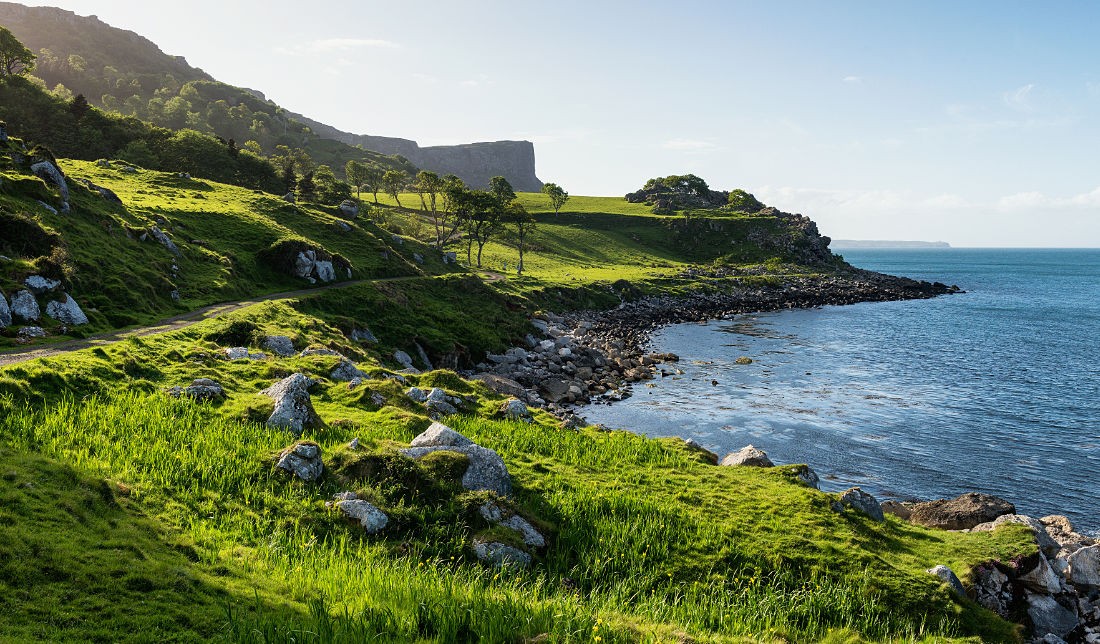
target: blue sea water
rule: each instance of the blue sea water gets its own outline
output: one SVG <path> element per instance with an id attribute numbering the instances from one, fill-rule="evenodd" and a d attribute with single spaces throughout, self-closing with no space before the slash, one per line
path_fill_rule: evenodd
<path id="1" fill-rule="evenodd" d="M 916 250 L 849 250 L 844 257 L 858 267 L 961 286 L 967 293 L 928 300 L 863 304 L 747 315 L 700 324 L 677 324 L 654 333 L 652 349 L 677 353 L 684 373 L 635 386 L 633 398 L 609 406 L 597 405 L 582 410 L 589 421 L 657 436 L 691 437 L 721 455 L 750 443 L 764 449 L 776 463 L 809 463 L 822 477 L 822 489 L 834 491 L 857 485 L 884 499 L 947 498 L 970 490 L 994 494 L 1015 502 L 1018 512 L 1036 516 L 1067 514 L 1079 530 L 1100 533 L 1100 250 L 1058 249 L 924 249 Z M 738 356 L 752 357 L 752 365 L 735 365 Z"/>

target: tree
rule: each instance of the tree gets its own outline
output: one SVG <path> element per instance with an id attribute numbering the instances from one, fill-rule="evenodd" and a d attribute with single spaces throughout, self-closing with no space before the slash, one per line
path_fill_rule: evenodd
<path id="1" fill-rule="evenodd" d="M 295 190 L 298 182 L 296 174 L 294 171 L 293 165 L 287 165 L 282 168 L 281 178 L 286 190 L 290 192 Z"/>
<path id="2" fill-rule="evenodd" d="M 33 70 L 36 57 L 23 43 L 19 41 L 9 29 L 0 26 L 0 77 L 7 77 L 20 76 L 28 73 Z"/>
<path id="3" fill-rule="evenodd" d="M 381 190 L 383 185 L 384 169 L 375 165 L 368 165 L 364 175 L 363 185 L 367 190 L 373 194 L 373 202 L 378 205 L 377 193 Z"/>
<path id="4" fill-rule="evenodd" d="M 490 179 L 490 191 L 497 199 L 501 206 L 509 204 L 516 199 L 516 194 L 508 181 L 502 176 L 495 176 Z"/>
<path id="5" fill-rule="evenodd" d="M 430 213 L 435 231 L 435 247 L 442 250 L 446 240 L 450 234 L 447 229 L 447 223 L 451 217 L 448 213 L 439 211 L 438 204 L 440 194 L 444 192 L 447 185 L 444 179 L 432 171 L 423 170 L 417 173 L 416 189 L 421 199 L 423 208 Z"/>
<path id="6" fill-rule="evenodd" d="M 476 267 L 481 269 L 483 249 L 488 240 L 499 231 L 503 223 L 502 217 L 504 209 L 497 194 L 489 191 L 469 190 L 462 188 L 450 197 L 455 205 L 455 212 L 467 237 L 467 262 L 473 264 L 472 253 L 473 244 L 478 245 Z"/>
<path id="7" fill-rule="evenodd" d="M 463 199 L 466 188 L 462 180 L 454 174 L 448 174 L 440 179 L 441 186 L 440 191 L 442 207 L 433 212 L 433 222 L 436 226 L 436 247 L 442 251 L 464 221 L 457 208 Z"/>
<path id="8" fill-rule="evenodd" d="M 526 247 L 527 237 L 536 229 L 536 224 L 535 220 L 522 205 L 516 202 L 513 202 L 504 208 L 504 217 L 505 221 L 515 227 L 519 257 L 517 267 L 517 275 L 522 275 L 524 268 L 524 256 Z"/>
<path id="9" fill-rule="evenodd" d="M 561 208 L 569 199 L 569 194 L 557 184 L 553 183 L 545 183 L 541 191 L 548 196 L 554 209 L 556 215 L 558 215 Z"/>
<path id="10" fill-rule="evenodd" d="M 408 181 L 408 176 L 406 172 L 398 170 L 390 170 L 385 172 L 382 178 L 382 184 L 384 189 L 396 202 L 399 208 L 401 206 L 399 196 L 401 192 L 405 187 Z"/>
<path id="11" fill-rule="evenodd" d="M 751 194 L 742 189 L 735 189 L 729 193 L 728 204 L 732 210 L 748 213 L 753 213 L 757 212 L 765 207 L 763 203 L 758 200 Z"/>
<path id="12" fill-rule="evenodd" d="M 304 174 L 298 182 L 298 196 L 304 201 L 309 201 L 314 199 L 316 194 L 316 185 L 314 181 L 314 172 L 311 171 Z"/>
<path id="13" fill-rule="evenodd" d="M 69 103 L 68 110 L 79 122 L 91 108 L 86 98 L 83 94 L 77 94 Z"/>
<path id="14" fill-rule="evenodd" d="M 363 185 L 367 180 L 367 167 L 362 163 L 353 159 L 348 161 L 345 165 L 345 173 L 348 183 L 355 187 L 356 193 L 356 200 L 360 199 L 361 190 Z"/>

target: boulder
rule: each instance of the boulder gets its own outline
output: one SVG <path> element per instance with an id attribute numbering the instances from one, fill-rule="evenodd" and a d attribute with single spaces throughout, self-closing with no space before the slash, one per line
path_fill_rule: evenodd
<path id="1" fill-rule="evenodd" d="M 1039 519 L 1052 539 L 1060 545 L 1063 553 L 1068 554 L 1085 547 L 1096 545 L 1096 540 L 1078 533 L 1074 529 L 1069 519 L 1062 515 L 1050 515 Z"/>
<path id="2" fill-rule="evenodd" d="M 724 466 L 773 467 L 773 464 L 768 457 L 765 452 L 757 448 L 750 444 L 738 451 L 729 454 L 724 457 L 719 464 Z"/>
<path id="3" fill-rule="evenodd" d="M 922 526 L 950 530 L 970 529 L 980 524 L 995 520 L 999 516 L 1016 513 L 1013 504 L 994 496 L 977 493 L 965 493 L 953 499 L 942 499 L 915 504 L 911 509 L 910 522 Z"/>
<path id="4" fill-rule="evenodd" d="M 325 260 L 317 260 L 314 265 L 314 273 L 317 279 L 322 282 L 331 282 L 335 280 L 336 276 L 333 262 Z"/>
<path id="5" fill-rule="evenodd" d="M 10 309 L 15 319 L 19 319 L 28 322 L 38 321 L 41 316 L 41 311 L 34 295 L 28 290 L 22 290 L 12 295 Z"/>
<path id="6" fill-rule="evenodd" d="M 976 601 L 982 606 L 1003 616 L 1007 616 L 1013 599 L 1013 588 L 1009 576 L 990 563 L 976 567 L 972 573 Z"/>
<path id="7" fill-rule="evenodd" d="M 442 258 L 443 263 L 448 265 L 452 265 L 457 264 L 458 261 L 456 252 L 451 251 L 443 253 Z"/>
<path id="8" fill-rule="evenodd" d="M 880 506 L 884 513 L 893 515 L 907 522 L 911 515 L 911 511 L 908 504 L 892 500 L 888 500 L 881 503 Z"/>
<path id="9" fill-rule="evenodd" d="M 351 200 L 344 200 L 338 206 L 341 214 L 348 219 L 356 219 L 359 213 L 359 207 L 357 203 Z"/>
<path id="10" fill-rule="evenodd" d="M 938 565 L 926 571 L 937 577 L 942 581 L 949 586 L 952 591 L 960 598 L 967 598 L 966 591 L 962 583 L 957 576 L 949 567 L 942 565 Z"/>
<path id="11" fill-rule="evenodd" d="M 224 353 L 227 359 L 231 361 L 248 359 L 251 360 L 264 360 L 267 358 L 266 354 L 260 352 L 252 353 L 245 347 L 232 347 L 224 349 Z"/>
<path id="12" fill-rule="evenodd" d="M 370 329 L 365 327 L 353 329 L 351 335 L 351 339 L 356 342 L 376 343 L 380 340 L 372 333 Z"/>
<path id="13" fill-rule="evenodd" d="M 411 387 L 405 392 L 407 397 L 418 403 L 425 403 L 428 397 L 428 393 L 417 387 Z"/>
<path id="14" fill-rule="evenodd" d="M 280 454 L 275 467 L 289 472 L 296 477 L 307 482 L 311 482 L 320 478 L 324 469 L 319 445 L 308 442 L 301 442 L 287 448 Z"/>
<path id="15" fill-rule="evenodd" d="M 370 377 L 358 368 L 355 364 L 345 359 L 340 361 L 336 367 L 330 373 L 330 378 L 337 381 L 347 382 L 358 379 L 361 381 Z"/>
<path id="16" fill-rule="evenodd" d="M 486 503 L 479 508 L 479 512 L 489 523 L 510 529 L 518 533 L 523 539 L 525 545 L 532 548 L 542 548 L 546 546 L 546 541 L 542 534 L 530 523 L 517 514 L 506 511 L 494 503 Z"/>
<path id="17" fill-rule="evenodd" d="M 557 403 L 567 398 L 569 391 L 570 381 L 554 378 L 550 378 L 539 383 L 538 389 L 543 398 L 548 402 L 553 403 Z"/>
<path id="18" fill-rule="evenodd" d="M 496 567 L 517 566 L 525 568 L 531 564 L 532 559 L 531 555 L 517 548 L 497 542 L 475 541 L 473 545 L 476 556 L 480 561 L 491 564 Z"/>
<path id="19" fill-rule="evenodd" d="M 310 279 L 314 271 L 314 267 L 316 260 L 316 251 L 308 250 L 299 252 L 295 259 L 295 263 L 293 273 L 296 277 Z"/>
<path id="20" fill-rule="evenodd" d="M 13 319 L 11 310 L 8 304 L 7 300 L 2 291 L 0 291 L 0 328 L 4 328 L 12 324 Z"/>
<path id="21" fill-rule="evenodd" d="M 803 465 L 795 474 L 795 478 L 807 486 L 815 489 L 819 489 L 820 482 L 820 478 L 813 469 L 807 465 Z"/>
<path id="22" fill-rule="evenodd" d="M 847 506 L 859 511 L 876 521 L 884 521 L 884 515 L 880 505 L 875 497 L 868 493 L 863 491 L 858 487 L 853 487 L 841 494 L 839 501 L 842 506 Z"/>
<path id="23" fill-rule="evenodd" d="M 513 398 L 504 402 L 499 411 L 509 420 L 520 420 L 530 422 L 532 418 L 531 414 L 526 404 L 518 399 Z"/>
<path id="24" fill-rule="evenodd" d="M 225 391 L 221 384 L 209 378 L 199 378 L 192 381 L 192 383 L 184 389 L 182 393 L 197 400 L 215 400 L 225 398 Z"/>
<path id="25" fill-rule="evenodd" d="M 157 226 L 153 225 L 149 230 L 150 234 L 155 240 L 166 248 L 174 255 L 178 257 L 181 254 L 179 249 L 169 237 Z"/>
<path id="26" fill-rule="evenodd" d="M 1016 576 L 1017 581 L 1033 592 L 1049 594 L 1057 594 L 1061 589 L 1061 583 L 1059 575 L 1053 570 L 1048 561 L 1041 553 L 1033 553 L 1033 555 L 1018 562 L 1018 570 Z"/>
<path id="27" fill-rule="evenodd" d="M 286 336 L 276 335 L 274 336 L 267 336 L 264 340 L 263 346 L 277 356 L 282 357 L 288 357 L 292 356 L 296 353 L 292 339 Z"/>
<path id="28" fill-rule="evenodd" d="M 459 433 L 439 423 L 434 423 L 431 427 L 412 441 L 410 448 L 399 450 L 406 456 L 417 459 L 436 451 L 452 451 L 466 455 L 469 463 L 461 481 L 464 488 L 470 490 L 488 490 L 503 496 L 510 496 L 512 488 L 511 478 L 501 457 L 494 451 L 477 445 Z"/>
<path id="29" fill-rule="evenodd" d="M 1044 594 L 1038 594 L 1026 592 L 1027 614 L 1032 626 L 1033 635 L 1039 639 L 1049 634 L 1053 634 L 1059 637 L 1064 637 L 1077 626 L 1078 621 L 1076 612 L 1060 604 L 1054 597 Z"/>
<path id="30" fill-rule="evenodd" d="M 45 181 L 54 185 L 58 188 L 63 202 L 67 205 L 70 199 L 69 189 L 63 174 L 60 171 L 53 163 L 47 160 L 43 160 L 31 165 L 30 169 L 32 173 Z M 63 211 L 67 210 L 63 207 Z"/>
<path id="31" fill-rule="evenodd" d="M 336 356 L 343 357 L 339 352 L 326 348 L 308 348 L 299 353 L 300 357 L 325 356 Z"/>
<path id="32" fill-rule="evenodd" d="M 336 506 L 347 519 L 359 522 L 367 534 L 375 534 L 385 528 L 389 521 L 388 516 L 372 504 L 363 500 L 351 499 L 337 501 Z"/>
<path id="33" fill-rule="evenodd" d="M 47 333 L 42 327 L 36 326 L 23 326 L 25 327 L 20 327 L 17 333 L 20 338 L 26 339 L 46 337 Z"/>
<path id="34" fill-rule="evenodd" d="M 1054 556 L 1060 549 L 1059 544 L 1048 534 L 1045 526 L 1037 520 L 1025 515 L 1008 514 L 997 517 L 993 522 L 983 523 L 973 527 L 972 531 L 990 531 L 1007 524 L 1020 524 L 1028 526 L 1035 536 L 1037 544 L 1041 550 L 1049 556 Z"/>
<path id="35" fill-rule="evenodd" d="M 424 264 L 424 258 L 421 254 L 417 253 L 413 253 L 412 256 L 413 260 L 418 264 Z"/>
<path id="36" fill-rule="evenodd" d="M 514 380 L 498 375 L 490 373 L 481 373 L 474 376 L 474 379 L 483 383 L 491 390 L 499 394 L 525 400 L 527 396 L 524 387 Z"/>
<path id="37" fill-rule="evenodd" d="M 1081 548 L 1071 554 L 1066 558 L 1068 565 L 1068 578 L 1076 586 L 1091 589 L 1100 589 L 1100 544 Z"/>
<path id="38" fill-rule="evenodd" d="M 407 353 L 401 350 L 396 350 L 393 355 L 394 360 L 396 361 L 406 369 L 416 370 L 413 364 L 411 356 Z"/>
<path id="39" fill-rule="evenodd" d="M 312 405 L 309 388 L 316 383 L 304 374 L 296 373 L 282 380 L 260 393 L 275 400 L 275 408 L 267 422 L 267 426 L 287 429 L 299 436 L 307 427 L 316 426 L 322 424 Z"/>
<path id="40" fill-rule="evenodd" d="M 24 280 L 24 284 L 30 291 L 36 295 L 43 295 L 58 288 L 62 283 L 60 281 L 43 277 L 39 275 L 31 275 Z"/>
<path id="41" fill-rule="evenodd" d="M 46 309 L 46 315 L 64 324 L 72 326 L 84 325 L 89 323 L 89 319 L 79 306 L 75 300 L 67 294 L 62 293 L 62 299 L 48 302 Z"/>

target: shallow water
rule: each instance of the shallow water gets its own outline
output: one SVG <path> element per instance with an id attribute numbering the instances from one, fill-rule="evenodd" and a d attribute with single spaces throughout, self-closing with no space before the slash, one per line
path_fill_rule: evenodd
<path id="1" fill-rule="evenodd" d="M 678 353 L 685 373 L 634 386 L 634 397 L 613 405 L 596 405 L 582 410 L 588 421 L 659 436 L 691 437 L 721 455 L 750 443 L 765 450 L 776 463 L 807 462 L 822 476 L 822 488 L 835 491 L 858 485 L 882 498 L 940 498 L 972 490 L 994 494 L 1014 502 L 1019 512 L 1034 515 L 1067 514 L 1079 529 L 1100 533 L 1100 250 L 925 249 L 847 251 L 844 256 L 854 265 L 879 271 L 959 285 L 969 293 L 921 301 L 874 303 L 749 315 L 701 324 L 680 324 L 654 334 L 652 350 Z M 735 365 L 739 355 L 754 359 L 751 365 Z"/>

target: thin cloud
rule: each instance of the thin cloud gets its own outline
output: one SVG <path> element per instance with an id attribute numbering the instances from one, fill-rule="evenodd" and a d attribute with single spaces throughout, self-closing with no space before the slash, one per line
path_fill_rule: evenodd
<path id="1" fill-rule="evenodd" d="M 661 147 L 668 150 L 683 151 L 705 151 L 714 150 L 719 147 L 712 142 L 703 140 L 680 138 L 676 138 L 664 142 Z"/>
<path id="2" fill-rule="evenodd" d="M 495 81 L 487 74 L 481 73 L 475 78 L 463 80 L 459 84 L 464 87 L 475 88 L 485 86 L 494 85 Z"/>
<path id="3" fill-rule="evenodd" d="M 999 210 L 1004 211 L 1035 210 L 1040 209 L 1095 208 L 1100 206 L 1100 186 L 1090 191 L 1066 197 L 1052 197 L 1038 191 L 1030 191 L 1017 193 L 1000 198 L 996 205 Z"/>
<path id="4" fill-rule="evenodd" d="M 307 54 L 314 55 L 342 53 L 365 49 L 395 49 L 401 46 L 390 40 L 379 39 L 335 38 L 321 39 L 291 47 L 281 47 L 274 50 L 278 53 L 286 55 L 298 55 Z"/>
<path id="5" fill-rule="evenodd" d="M 863 78 L 859 76 L 850 75 L 843 78 L 842 82 L 850 84 L 862 84 Z"/>
<path id="6" fill-rule="evenodd" d="M 1003 95 L 1004 103 L 1010 108 L 1021 111 L 1032 111 L 1031 96 L 1035 87 L 1034 84 L 1027 84 Z"/>

